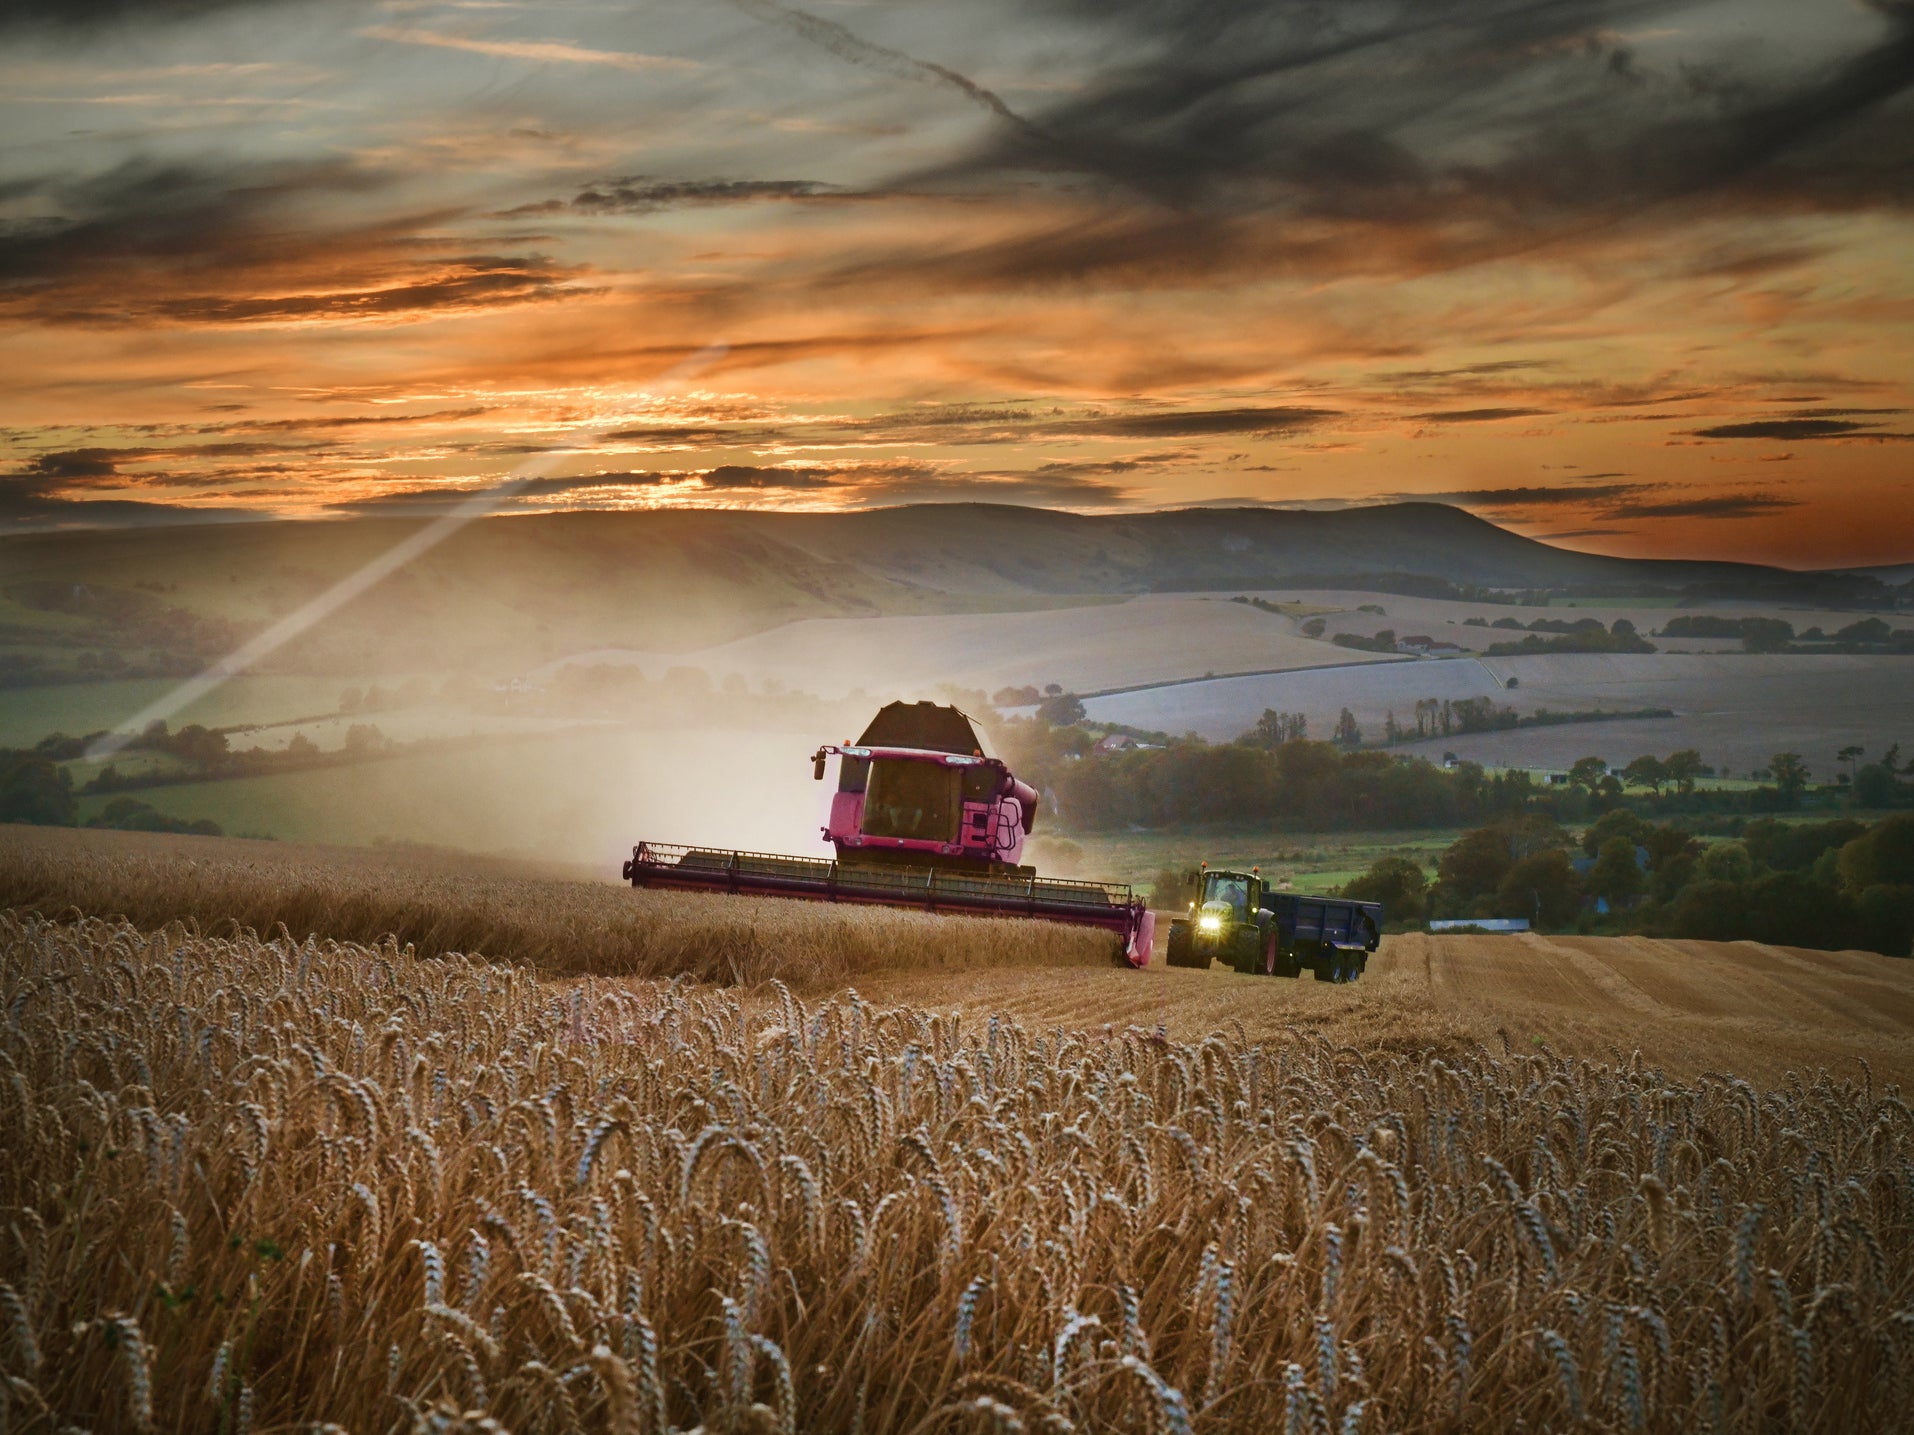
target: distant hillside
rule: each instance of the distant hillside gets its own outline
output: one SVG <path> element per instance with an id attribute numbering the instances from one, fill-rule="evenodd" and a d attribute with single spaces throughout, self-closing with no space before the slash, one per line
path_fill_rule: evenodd
<path id="1" fill-rule="evenodd" d="M 687 651 L 800 618 L 1016 609 L 1147 592 L 1323 586 L 1326 580 L 1379 588 L 1418 579 L 1501 588 L 1791 594 L 1840 580 L 1745 565 L 1634 560 L 1573 553 L 1522 537 L 1444 504 L 1407 504 L 1329 512 L 1211 509 L 1096 517 L 996 505 L 927 505 L 833 515 L 702 510 L 497 517 L 469 523 L 281 653 L 271 666 L 288 671 L 473 668 L 502 671 L 601 645 Z M 162 653 L 184 662 L 280 618 L 421 529 L 423 520 L 362 519 L 38 534 L 0 539 L 0 647 L 18 656 L 47 648 Z"/>

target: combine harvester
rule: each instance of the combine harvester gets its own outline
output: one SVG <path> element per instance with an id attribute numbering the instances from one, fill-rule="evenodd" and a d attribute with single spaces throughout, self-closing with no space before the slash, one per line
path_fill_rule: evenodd
<path id="1" fill-rule="evenodd" d="M 927 702 L 892 702 L 881 709 L 855 744 L 821 746 L 813 756 L 814 778 L 823 780 L 829 758 L 838 757 L 838 786 L 822 836 L 836 848 L 835 860 L 640 842 L 622 872 L 634 887 L 675 888 L 910 908 L 940 913 L 1032 918 L 1105 929 L 1118 938 L 1118 957 L 1136 968 L 1149 964 L 1153 943 L 1155 916 L 1128 885 L 1040 878 L 1019 860 L 1037 814 L 1038 793 L 984 751 L 970 719 L 956 708 Z"/>

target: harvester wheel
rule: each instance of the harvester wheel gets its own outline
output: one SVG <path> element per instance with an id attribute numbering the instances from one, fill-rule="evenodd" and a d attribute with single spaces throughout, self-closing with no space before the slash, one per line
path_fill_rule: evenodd
<path id="1" fill-rule="evenodd" d="M 1166 945 L 1166 963 L 1171 966 L 1182 967 L 1207 967 L 1210 963 L 1194 951 L 1189 923 L 1182 921 L 1172 921 Z"/>

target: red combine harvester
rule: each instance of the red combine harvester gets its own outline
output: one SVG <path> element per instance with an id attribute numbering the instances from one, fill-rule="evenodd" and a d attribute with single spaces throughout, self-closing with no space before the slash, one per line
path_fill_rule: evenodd
<path id="1" fill-rule="evenodd" d="M 927 702 L 892 702 L 881 709 L 855 744 L 822 746 L 813 755 L 814 777 L 822 781 L 829 758 L 838 757 L 838 786 L 822 836 L 836 848 L 835 860 L 640 842 L 622 872 L 634 887 L 684 888 L 831 902 L 883 905 L 946 913 L 1033 918 L 1106 929 L 1118 937 L 1120 957 L 1137 968 L 1149 964 L 1155 916 L 1127 885 L 1040 878 L 1019 860 L 1037 813 L 1038 793 L 986 754 L 970 719 L 956 708 Z"/>

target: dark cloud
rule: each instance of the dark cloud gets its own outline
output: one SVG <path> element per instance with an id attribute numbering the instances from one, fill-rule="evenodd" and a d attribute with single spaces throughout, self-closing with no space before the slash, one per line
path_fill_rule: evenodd
<path id="1" fill-rule="evenodd" d="M 785 431 L 760 425 L 747 429 L 730 429 L 704 425 L 659 425 L 612 431 L 602 436 L 604 441 L 635 444 L 648 444 L 667 447 L 747 447 L 779 441 Z"/>
<path id="2" fill-rule="evenodd" d="M 729 0 L 737 8 L 757 18 L 787 28 L 807 42 L 856 65 L 903 78 L 946 86 L 998 117 L 1023 139 L 1054 147 L 1056 140 L 1010 108 L 999 95 L 952 69 L 864 39 L 845 26 L 776 0 Z"/>
<path id="3" fill-rule="evenodd" d="M 885 413 L 868 418 L 806 424 L 750 423 L 729 427 L 702 425 L 639 427 L 604 434 L 604 441 L 661 447 L 754 448 L 795 441 L 821 446 L 878 439 L 890 442 L 930 441 L 954 445 L 1016 444 L 1038 439 L 1122 439 L 1163 440 L 1235 434 L 1273 436 L 1306 431 L 1341 415 L 1338 410 L 1297 406 L 1194 408 L 1071 409 L 1014 405 L 955 405 Z"/>
<path id="4" fill-rule="evenodd" d="M 225 324 L 321 318 L 346 319 L 382 317 L 439 310 L 459 310 L 539 301 L 594 292 L 573 283 L 565 272 L 544 259 L 515 261 L 488 257 L 453 260 L 438 274 L 373 289 L 315 293 L 249 296 L 202 296 L 157 301 L 150 312 L 166 319 L 194 323 Z"/>
<path id="5" fill-rule="evenodd" d="M 1098 436 L 1136 438 L 1168 438 L 1231 434 L 1277 434 L 1307 430 L 1326 420 L 1340 416 L 1336 410 L 1294 406 L 1271 406 L 1105 414 L 1060 421 L 1038 421 L 1033 432 L 1043 436 Z"/>
<path id="6" fill-rule="evenodd" d="M 496 412 L 492 406 L 471 406 L 464 408 L 434 411 L 418 414 L 394 414 L 351 416 L 317 416 L 275 420 L 246 420 L 201 426 L 199 432 L 274 432 L 330 430 L 462 422 Z"/>
<path id="7" fill-rule="evenodd" d="M 737 465 L 721 465 L 701 474 L 702 486 L 707 489 L 816 489 L 838 486 L 833 471 Z"/>
<path id="8" fill-rule="evenodd" d="M 132 22 L 175 22 L 189 20 L 223 10 L 242 8 L 262 0 L 0 0 L 0 27 L 42 27 L 55 30 L 81 30 Z"/>
<path id="9" fill-rule="evenodd" d="M 1884 432 L 1877 425 L 1842 419 L 1816 417 L 1812 418 L 1788 418 L 1739 422 L 1712 426 L 1690 431 L 1690 437 L 1786 440 L 1806 440 L 1853 437 L 1888 439 L 1908 439 L 1914 435 Z"/>
<path id="10" fill-rule="evenodd" d="M 1103 477 L 1159 469 L 1167 465 L 1199 458 L 1199 454 L 1187 449 L 1097 461 L 1054 461 L 1039 465 L 1034 471 L 1041 479 Z"/>
<path id="11" fill-rule="evenodd" d="M 1437 423 L 1463 423 L 1490 422 L 1516 418 L 1544 416 L 1550 411 L 1528 408 L 1474 408 L 1436 411 L 1413 414 L 1407 416 L 1418 421 Z"/>
<path id="12" fill-rule="evenodd" d="M 432 252 L 447 246 L 425 237 L 453 216 L 446 212 L 406 214 L 341 228 L 315 222 L 313 216 L 380 193 L 390 178 L 345 162 L 210 165 L 156 164 L 142 159 L 88 177 L 35 179 L 30 192 L 57 216 L 0 228 L 0 312 L 11 310 L 47 323 L 112 324 L 151 322 L 229 324 L 323 318 L 369 318 L 515 304 L 590 292 L 572 271 L 540 256 Z"/>
<path id="13" fill-rule="evenodd" d="M 691 206 L 846 197 L 850 192 L 817 181 L 776 179 L 760 180 L 708 180 L 676 181 L 636 176 L 603 181 L 586 188 L 568 202 L 548 201 L 511 210 L 508 214 L 544 213 L 562 209 L 601 214 L 642 214 L 670 208 Z"/>
<path id="14" fill-rule="evenodd" d="M 125 456 L 125 451 L 100 448 L 87 448 L 41 454 L 29 461 L 16 477 L 28 481 L 54 486 L 117 477 L 117 461 Z"/>
<path id="15" fill-rule="evenodd" d="M 1853 27 L 1850 53 L 1829 61 L 1806 50 L 1780 58 L 1688 25 L 1678 0 L 1451 0 L 1439 5 L 1324 6 L 1312 0 L 1214 5 L 1211 0 L 1050 1 L 1099 28 L 1101 68 L 1023 126 L 1000 126 L 961 159 L 900 178 L 899 187 L 988 186 L 1063 173 L 1103 182 L 1110 203 L 1058 222 L 1042 218 L 1024 234 L 966 246 L 948 236 L 846 264 L 832 282 L 857 285 L 885 277 L 979 287 L 1103 278 L 1161 285 L 1198 282 L 1204 275 L 1430 271 L 1592 238 L 1621 223 L 1692 200 L 1691 210 L 1811 211 L 1914 206 L 1914 6 L 1881 5 L 1875 34 Z M 1718 255 L 1723 276 L 1746 278 L 1811 257 L 1801 250 Z M 1642 27 L 1682 35 L 1645 60 L 1618 35 Z M 1149 194 L 1162 208 L 1137 207 L 1117 191 Z"/>
<path id="16" fill-rule="evenodd" d="M 1431 493 L 1399 493 L 1388 496 L 1394 501 L 1442 502 L 1465 507 L 1512 508 L 1579 505 L 1608 502 L 1649 490 L 1654 485 L 1622 483 L 1551 487 L 1521 487 L 1448 491 Z"/>
<path id="17" fill-rule="evenodd" d="M 343 500 L 327 505 L 331 511 L 364 515 L 401 513 L 431 516 L 474 507 L 505 507 L 515 504 L 536 504 L 580 497 L 599 490 L 635 487 L 655 488 L 690 481 L 690 473 L 641 472 L 604 472 L 586 475 L 509 479 L 474 487 L 458 487 L 447 484 L 410 486 L 365 497 Z"/>
<path id="18" fill-rule="evenodd" d="M 1800 506 L 1800 501 L 1768 494 L 1748 494 L 1744 493 L 1654 502 L 1625 502 L 1606 509 L 1601 516 L 1612 519 L 1670 518 L 1715 518 L 1730 519 L 1760 516 Z"/>

